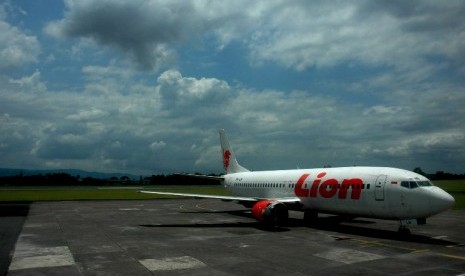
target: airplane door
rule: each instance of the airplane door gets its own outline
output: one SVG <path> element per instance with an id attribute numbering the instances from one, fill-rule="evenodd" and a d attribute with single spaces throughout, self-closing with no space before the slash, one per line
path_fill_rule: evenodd
<path id="1" fill-rule="evenodd" d="M 378 201 L 384 201 L 385 196 L 384 194 L 384 190 L 385 184 L 387 177 L 387 175 L 381 175 L 377 177 L 375 185 L 375 199 Z"/>

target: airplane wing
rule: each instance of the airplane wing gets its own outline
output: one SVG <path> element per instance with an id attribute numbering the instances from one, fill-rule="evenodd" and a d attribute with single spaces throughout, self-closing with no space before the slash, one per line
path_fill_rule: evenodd
<path id="1" fill-rule="evenodd" d="M 260 199 L 249 197 L 242 197 L 230 196 L 210 195 L 200 194 L 180 193 L 167 192 L 149 191 L 139 191 L 142 193 L 156 194 L 163 195 L 167 195 L 178 196 L 196 198 L 208 198 L 226 200 L 231 200 L 231 201 L 235 200 L 244 201 L 257 201 Z"/>
<path id="2" fill-rule="evenodd" d="M 255 202 L 263 200 L 269 200 L 271 199 L 269 198 L 261 198 L 247 197 L 231 196 L 209 195 L 201 194 L 179 193 L 168 192 L 148 191 L 138 191 L 141 193 L 155 194 L 164 195 L 178 196 L 196 198 L 204 198 L 217 199 L 229 201 L 240 201 L 245 202 L 243 201 Z M 273 200 L 285 203 L 297 203 L 301 200 L 297 197 L 286 197 L 284 198 L 273 198 L 270 200 Z"/>

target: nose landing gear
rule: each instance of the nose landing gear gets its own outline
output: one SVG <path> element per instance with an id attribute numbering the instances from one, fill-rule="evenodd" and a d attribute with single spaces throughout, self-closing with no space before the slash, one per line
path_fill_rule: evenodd
<path id="1" fill-rule="evenodd" d="M 398 233 L 402 236 L 410 236 L 411 234 L 411 233 L 410 229 L 406 226 L 401 225 L 400 227 L 399 225 Z"/>
<path id="2" fill-rule="evenodd" d="M 402 235 L 403 236 L 409 236 L 411 233 L 409 228 L 408 227 L 408 226 L 413 225 L 421 225 L 426 224 L 426 218 L 418 218 L 416 219 L 412 219 L 400 220 L 399 223 L 399 228 L 398 233 Z"/>

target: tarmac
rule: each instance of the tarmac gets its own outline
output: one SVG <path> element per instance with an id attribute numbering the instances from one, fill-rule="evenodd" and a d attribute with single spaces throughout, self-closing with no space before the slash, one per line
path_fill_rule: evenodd
<path id="1" fill-rule="evenodd" d="M 290 223 L 284 227 L 267 228 L 253 219 L 247 209 L 235 203 L 215 200 L 175 199 L 166 200 L 84 201 L 0 203 L 0 275 L 145 275 L 358 275 L 465 275 L 465 211 L 450 210 L 429 219 L 426 225 L 411 227 L 412 235 L 406 238 L 397 234 L 398 222 L 359 218 L 342 223 L 334 216 L 321 216 L 316 227 L 308 227 L 303 224 L 301 212 L 290 212 Z"/>

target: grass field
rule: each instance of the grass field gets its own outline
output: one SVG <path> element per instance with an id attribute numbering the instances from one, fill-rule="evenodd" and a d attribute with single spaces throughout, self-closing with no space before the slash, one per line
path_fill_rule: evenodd
<path id="1" fill-rule="evenodd" d="M 167 196 L 152 194 L 147 194 L 139 193 L 138 190 L 151 189 L 156 189 L 158 191 L 166 191 L 192 193 L 207 194 L 224 195 L 228 192 L 221 186 L 158 186 L 155 188 L 153 186 L 147 187 L 88 187 L 79 186 L 75 187 L 20 187 L 16 188 L 8 187 L 0 187 L 0 201 L 50 201 L 73 200 L 123 200 L 148 199 L 171 198 Z"/>
<path id="2" fill-rule="evenodd" d="M 89 187 L 78 186 L 74 187 L 0 187 L 0 201 L 50 201 L 73 200 L 125 200 L 148 199 L 173 198 L 170 196 L 166 196 L 151 194 L 143 194 L 138 192 L 139 190 L 150 189 L 161 191 L 165 191 L 202 194 L 225 195 L 229 193 L 221 186 L 172 186 L 128 187 Z M 465 180 L 453 180 L 449 181 L 434 181 L 435 185 L 442 188 L 451 194 L 455 198 L 456 203 L 453 209 L 465 210 Z"/>

